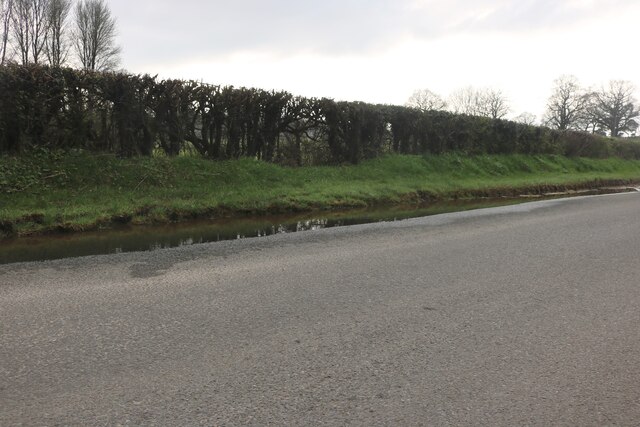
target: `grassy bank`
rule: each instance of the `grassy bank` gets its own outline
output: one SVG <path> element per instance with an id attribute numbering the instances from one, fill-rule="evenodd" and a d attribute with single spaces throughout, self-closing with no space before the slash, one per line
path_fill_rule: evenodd
<path id="1" fill-rule="evenodd" d="M 110 155 L 58 154 L 41 153 L 27 157 L 0 159 L 0 234 L 8 235 L 63 231 L 91 230 L 120 223 L 137 224 L 186 220 L 199 217 L 215 217 L 254 213 L 267 213 L 348 207 L 466 197 L 513 195 L 576 188 L 615 180 L 640 181 L 640 162 L 617 159 L 572 159 L 556 156 L 466 156 L 451 154 L 439 156 L 391 156 L 367 161 L 355 166 L 286 168 L 249 159 L 213 163 L 196 157 L 118 159 Z"/>

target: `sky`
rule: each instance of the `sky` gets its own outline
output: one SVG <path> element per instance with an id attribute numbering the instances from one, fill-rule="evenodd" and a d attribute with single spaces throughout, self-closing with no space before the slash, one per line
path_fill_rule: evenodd
<path id="1" fill-rule="evenodd" d="M 299 95 L 388 104 L 404 104 L 415 89 L 428 89 L 445 97 L 457 89 L 468 86 L 499 88 L 510 100 L 512 117 L 524 112 L 542 115 L 555 79 L 566 74 L 575 75 L 584 86 L 598 87 L 613 79 L 628 80 L 640 87 L 639 0 L 228 0 L 201 1 L 197 0 L 106 0 L 118 22 L 118 41 L 123 50 L 121 66 L 129 72 L 155 74 L 162 78 L 193 79 L 207 83 L 284 90 Z"/>

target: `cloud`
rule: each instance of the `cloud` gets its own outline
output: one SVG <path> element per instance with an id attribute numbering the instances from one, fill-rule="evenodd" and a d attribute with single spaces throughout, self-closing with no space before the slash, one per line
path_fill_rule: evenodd
<path id="1" fill-rule="evenodd" d="M 233 1 L 167 0 L 110 0 L 111 7 L 118 20 L 126 64 L 135 68 L 139 65 L 171 61 L 175 62 L 229 57 L 242 52 L 258 52 L 277 57 L 287 57 L 304 54 L 312 54 L 330 57 L 349 56 L 366 56 L 393 49 L 407 40 L 427 41 L 464 34 L 480 35 L 490 33 L 511 37 L 522 33 L 565 31 L 588 20 L 607 19 L 608 14 L 634 9 L 638 13 L 637 0 L 328 0 L 321 1 L 287 0 L 237 0 Z"/>
<path id="2" fill-rule="evenodd" d="M 245 50 L 266 50 L 278 53 L 315 52 L 337 54 L 348 52 L 368 51 L 396 41 L 406 30 L 402 24 L 407 18 L 407 9 L 402 1 L 364 0 L 326 0 L 322 2 L 309 2 L 297 0 L 281 0 L 277 1 L 247 0 L 205 2 L 192 0 L 173 2 L 157 0 L 152 2 L 113 0 L 112 5 L 114 13 L 118 17 L 123 43 L 126 49 L 139 54 L 163 54 L 167 56 L 181 57 L 199 55 L 222 55 Z"/>
<path id="3" fill-rule="evenodd" d="M 636 0 L 331 0 L 313 3 L 303 0 L 238 0 L 234 2 L 110 0 L 111 8 L 118 19 L 124 53 L 123 66 L 134 72 L 147 72 L 165 77 L 202 80 L 212 83 L 280 89 L 307 96 L 326 96 L 340 99 L 402 104 L 414 89 L 426 87 L 445 96 L 455 89 L 466 85 L 495 87 L 506 91 L 514 105 L 514 112 L 531 111 L 540 115 L 554 79 L 563 74 L 576 74 L 587 87 L 614 79 L 637 80 L 638 57 L 630 48 L 635 39 L 640 3 Z"/>

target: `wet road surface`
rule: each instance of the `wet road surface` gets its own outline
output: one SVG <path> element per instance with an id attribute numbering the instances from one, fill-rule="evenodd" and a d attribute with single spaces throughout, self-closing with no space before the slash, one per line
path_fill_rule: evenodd
<path id="1" fill-rule="evenodd" d="M 0 266 L 0 425 L 544 425 L 638 425 L 640 414 L 640 193 L 539 202 L 388 223 L 381 223 L 184 247 L 155 252 L 122 254 Z"/>

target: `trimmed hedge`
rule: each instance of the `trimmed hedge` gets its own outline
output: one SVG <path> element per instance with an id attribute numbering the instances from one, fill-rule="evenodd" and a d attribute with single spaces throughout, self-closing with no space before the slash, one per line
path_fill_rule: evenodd
<path id="1" fill-rule="evenodd" d="M 575 132 L 563 132 L 501 120 L 454 114 L 442 111 L 424 112 L 406 107 L 299 97 L 286 92 L 218 86 L 183 80 L 163 80 L 147 75 L 90 72 L 71 69 L 9 64 L 0 67 L 0 154 L 16 154 L 36 148 L 71 150 L 80 149 L 95 152 L 112 152 L 121 156 L 148 155 L 158 151 L 173 156 L 185 150 L 193 150 L 210 160 L 249 157 L 291 165 L 353 163 L 387 153 L 424 154 L 454 151 L 472 154 L 554 154 L 599 158 L 613 156 L 640 159 L 640 143 Z"/>

